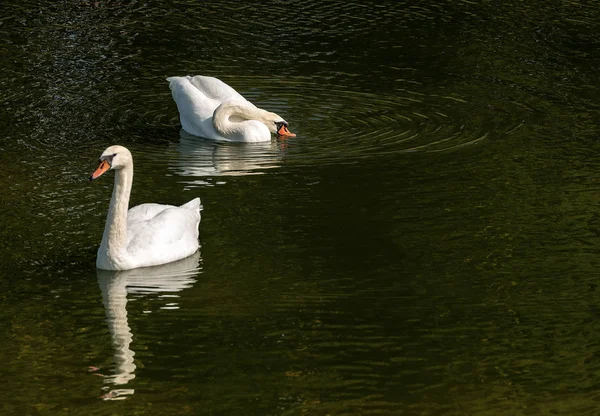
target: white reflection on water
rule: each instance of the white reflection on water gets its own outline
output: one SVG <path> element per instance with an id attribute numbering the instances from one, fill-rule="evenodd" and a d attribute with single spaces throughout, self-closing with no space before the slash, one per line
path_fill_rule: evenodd
<path id="1" fill-rule="evenodd" d="M 116 386 L 124 386 L 134 379 L 136 366 L 134 360 L 135 353 L 129 348 L 134 337 L 129 326 L 126 306 L 128 294 L 138 295 L 156 295 L 160 299 L 166 297 L 168 301 L 167 305 L 160 309 L 178 309 L 176 293 L 191 287 L 195 282 L 200 269 L 200 251 L 193 255 L 179 261 L 159 266 L 122 271 L 111 271 L 97 270 L 98 283 L 102 292 L 109 330 L 111 335 L 114 352 L 114 374 L 105 376 L 104 380 L 105 384 Z M 121 400 L 134 393 L 135 389 L 120 388 L 110 390 L 101 397 L 105 400 Z"/>
<path id="2" fill-rule="evenodd" d="M 280 166 L 285 149 L 285 142 L 275 141 L 262 143 L 239 143 L 221 142 L 205 139 L 191 135 L 181 129 L 179 142 L 175 146 L 176 157 L 171 161 L 169 170 L 178 175 L 191 178 L 185 183 L 194 186 L 211 184 L 202 178 L 217 176 L 237 176 L 255 174 L 262 174 L 264 170 L 276 168 Z"/>

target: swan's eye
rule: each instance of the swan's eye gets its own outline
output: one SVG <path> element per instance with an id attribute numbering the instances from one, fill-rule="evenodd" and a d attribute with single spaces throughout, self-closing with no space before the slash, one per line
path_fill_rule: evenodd
<path id="1" fill-rule="evenodd" d="M 114 158 L 117 154 L 116 152 L 115 154 L 103 156 L 100 158 L 100 162 L 104 161 L 103 160 L 109 163 L 109 164 L 112 168 Z"/>

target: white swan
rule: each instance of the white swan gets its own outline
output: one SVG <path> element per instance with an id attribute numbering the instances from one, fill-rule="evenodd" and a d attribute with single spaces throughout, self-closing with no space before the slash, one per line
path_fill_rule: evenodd
<path id="1" fill-rule="evenodd" d="M 190 134 L 216 140 L 248 142 L 262 142 L 271 140 L 271 133 L 275 133 L 281 136 L 295 137 L 289 130 L 287 122 L 277 114 L 258 108 L 229 86 L 217 78 L 204 76 L 167 77 L 173 98 L 177 105 L 180 116 L 181 127 Z"/>
<path id="2" fill-rule="evenodd" d="M 190 256 L 199 249 L 198 228 L 200 220 L 200 199 L 196 198 L 179 207 L 152 203 L 139 205 L 128 210 L 133 174 L 133 159 L 129 150 L 121 146 L 110 146 L 101 154 L 99 168 L 91 175 L 90 180 L 94 180 L 110 169 L 115 169 L 115 181 L 102 241 L 98 250 L 96 267 L 105 270 L 125 270 L 169 263 Z"/>

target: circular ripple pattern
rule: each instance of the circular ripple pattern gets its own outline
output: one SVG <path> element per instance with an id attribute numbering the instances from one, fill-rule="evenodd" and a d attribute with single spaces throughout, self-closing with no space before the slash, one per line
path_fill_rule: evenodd
<path id="1" fill-rule="evenodd" d="M 450 15 L 424 1 L 419 7 L 390 2 L 383 4 L 343 3 L 329 5 L 314 1 L 294 1 L 293 25 L 272 25 L 272 16 L 290 15 L 290 5 L 278 2 L 270 5 L 268 15 L 254 5 L 231 2 L 200 6 L 190 0 L 177 0 L 162 9 L 135 2 L 125 5 L 99 2 L 61 3 L 43 9 L 44 13 L 30 12 L 38 9 L 13 5 L 13 14 L 3 22 L 0 33 L 12 33 L 14 38 L 7 50 L 18 59 L 1 68 L 3 96 L 0 101 L 8 110 L 6 140 L 18 141 L 28 147 L 70 149 L 73 143 L 96 142 L 96 136 L 157 141 L 169 133 L 164 126 L 176 126 L 175 106 L 170 97 L 165 77 L 187 73 L 219 76 L 259 105 L 281 113 L 300 134 L 299 138 L 284 144 L 287 159 L 301 163 L 342 162 L 389 153 L 446 151 L 485 139 L 501 119 L 501 129 L 516 127 L 520 121 L 514 120 L 513 111 L 497 112 L 487 106 L 502 107 L 484 85 L 478 93 L 485 105 L 474 104 L 470 93 L 458 88 L 441 89 L 423 84 L 431 67 L 411 45 L 424 45 L 423 31 L 431 28 L 420 23 L 440 24 Z M 51 52 L 46 54 L 28 47 L 25 40 Z M 287 74 L 278 80 L 260 74 Z M 230 36 L 233 25 L 241 36 Z M 407 61 L 415 67 L 406 68 Z"/>
<path id="2" fill-rule="evenodd" d="M 218 177 L 265 173 L 284 164 L 299 166 L 322 164 L 344 164 L 391 155 L 397 156 L 455 151 L 474 145 L 485 145 L 486 141 L 504 138 L 523 124 L 523 115 L 518 103 L 509 105 L 491 97 L 490 84 L 484 84 L 477 90 L 466 91 L 456 88 L 453 93 L 441 88 L 432 93 L 416 82 L 411 90 L 399 87 L 384 93 L 375 93 L 345 88 L 349 78 L 341 75 L 337 81 L 320 77 L 290 77 L 285 80 L 251 76 L 221 76 L 222 80 L 230 85 L 259 107 L 278 113 L 288 121 L 291 129 L 299 137 L 288 139 L 275 139 L 267 143 L 223 143 L 197 137 L 180 130 L 178 139 L 172 134 L 180 128 L 177 110 L 166 84 L 161 82 L 162 91 L 151 96 L 145 96 L 142 104 L 133 89 L 120 92 L 133 104 L 126 112 L 139 113 L 142 106 L 146 106 L 144 131 L 155 128 L 158 133 L 149 133 L 135 140 L 140 144 L 159 134 L 173 141 L 165 150 L 164 144 L 153 146 L 143 145 L 144 158 L 152 160 L 168 160 L 168 173 L 184 178 L 183 183 L 189 186 L 211 186 L 225 182 Z"/>
<path id="3" fill-rule="evenodd" d="M 214 144 L 182 133 L 178 147 L 181 155 L 179 173 L 201 176 L 235 174 L 279 166 L 284 158 L 287 163 L 303 165 L 330 163 L 353 163 L 359 160 L 393 154 L 408 154 L 452 151 L 468 146 L 485 143 L 487 139 L 505 136 L 518 128 L 522 123 L 515 111 L 502 109 L 498 103 L 483 105 L 452 93 L 423 93 L 400 88 L 386 93 L 359 92 L 326 83 L 321 79 L 294 78 L 283 81 L 256 77 L 230 78 L 222 77 L 226 81 L 258 106 L 277 113 L 289 121 L 291 130 L 299 135 L 291 139 L 278 139 L 271 144 L 250 145 Z"/>

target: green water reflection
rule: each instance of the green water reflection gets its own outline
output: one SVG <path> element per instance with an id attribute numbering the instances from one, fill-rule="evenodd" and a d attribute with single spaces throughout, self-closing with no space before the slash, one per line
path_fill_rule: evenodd
<path id="1" fill-rule="evenodd" d="M 258 2 L 132 1 L 7 1 L 0 6 L 0 292 L 2 329 L 0 415 L 242 414 L 246 415 L 353 414 L 595 414 L 598 400 L 598 234 L 598 79 L 600 7 L 583 2 L 344 2 L 324 1 Z M 113 143 L 125 144 L 135 156 L 135 174 L 131 202 L 183 203 L 197 196 L 202 197 L 201 252 L 184 275 L 147 272 L 145 278 L 97 274 L 94 265 L 112 187 L 111 179 L 91 185 L 87 180 L 102 149 Z M 182 134 L 165 76 L 185 74 L 216 75 L 257 104 L 283 116 L 299 137 L 257 146 L 212 143 Z"/>

